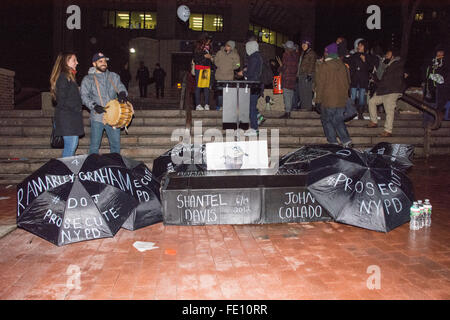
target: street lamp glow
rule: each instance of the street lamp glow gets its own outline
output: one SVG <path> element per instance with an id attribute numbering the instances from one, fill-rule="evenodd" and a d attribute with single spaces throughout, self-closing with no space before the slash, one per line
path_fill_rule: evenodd
<path id="1" fill-rule="evenodd" d="M 134 53 L 137 51 L 133 48 L 130 48 L 129 52 L 130 50 L 130 53 Z"/>

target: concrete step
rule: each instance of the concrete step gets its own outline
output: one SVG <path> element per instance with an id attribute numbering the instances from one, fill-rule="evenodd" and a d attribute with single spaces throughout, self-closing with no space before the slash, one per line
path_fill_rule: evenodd
<path id="1" fill-rule="evenodd" d="M 183 110 L 135 110 L 135 116 L 138 117 L 166 118 L 173 118 L 180 117 L 185 118 L 186 112 Z M 0 110 L 0 119 L 7 118 L 51 118 L 51 116 L 43 115 L 41 110 Z M 83 117 L 89 118 L 89 111 L 83 109 Z"/>
<path id="2" fill-rule="evenodd" d="M 23 147 L 28 147 L 30 155 L 41 151 L 33 151 L 44 149 L 54 150 L 49 147 L 49 140 L 41 137 L 7 137 L 9 138 L 0 140 L 0 151 L 5 152 L 8 150 L 9 157 L 20 158 L 17 154 L 23 154 Z M 163 135 L 145 136 L 134 135 L 132 136 L 122 136 L 121 141 L 122 148 L 126 148 L 130 149 L 134 148 L 143 149 L 155 148 L 160 149 L 169 148 L 182 140 Z M 401 143 L 419 146 L 423 145 L 424 139 L 422 135 L 414 136 L 412 135 L 396 136 L 386 138 L 375 135 L 368 136 L 351 134 L 353 143 L 357 145 L 373 145 L 380 142 Z M 300 146 L 306 144 L 327 143 L 322 131 L 315 134 L 299 135 L 278 135 L 279 146 Z M 203 143 L 207 143 L 213 141 L 225 141 L 227 136 L 222 133 L 221 138 L 217 138 L 211 135 L 206 135 L 199 137 L 193 137 L 191 141 L 198 141 Z M 431 146 L 450 146 L 450 137 L 431 137 Z M 89 137 L 84 137 L 79 140 L 79 147 L 84 148 L 89 146 L 90 142 Z M 103 136 L 102 145 L 108 148 L 109 144 L 107 137 Z M 266 137 L 270 144 L 272 137 L 269 133 Z M 265 138 L 261 134 L 260 139 Z M 39 156 L 29 156 L 35 158 Z"/>
<path id="3" fill-rule="evenodd" d="M 149 136 L 131 135 L 125 135 L 125 134 L 121 136 L 121 145 L 124 146 L 166 146 L 176 142 L 172 142 L 170 135 L 153 135 Z M 11 148 L 22 146 L 39 147 L 49 147 L 49 138 L 41 136 L 36 136 L 34 137 L 8 137 L 4 139 L 0 139 L 0 148 L 5 147 L 13 147 Z M 89 136 L 85 136 L 79 140 L 79 146 L 87 146 L 90 144 L 90 140 Z M 108 145 L 108 140 L 105 133 L 102 140 L 102 145 Z"/>
<path id="4" fill-rule="evenodd" d="M 0 148 L 0 159 L 6 160 L 7 159 L 47 159 L 61 157 L 62 149 L 54 149 L 46 147 L 30 147 L 26 148 Z M 122 155 L 132 158 L 141 158 L 158 157 L 170 148 L 170 146 L 150 147 L 129 147 L 122 145 L 121 152 Z M 76 155 L 87 154 L 88 150 L 87 146 L 82 146 L 77 149 Z M 100 153 L 110 153 L 109 145 L 105 145 L 100 149 Z M 174 146 L 177 143 L 173 143 Z"/>
<path id="5" fill-rule="evenodd" d="M 28 127 L 7 127 L 3 126 L 5 127 L 0 127 L 0 136 L 5 136 L 6 139 L 8 135 L 9 136 L 25 136 L 23 137 L 37 136 L 50 137 L 51 133 L 51 126 L 45 127 L 36 127 L 32 126 Z M 131 135 L 171 135 L 174 130 L 178 129 L 184 129 L 184 126 L 177 126 L 170 127 L 158 126 L 133 126 L 128 128 L 128 133 Z M 89 136 L 91 129 L 88 125 L 84 129 L 86 136 Z M 125 130 L 122 130 L 121 136 L 126 136 Z"/>

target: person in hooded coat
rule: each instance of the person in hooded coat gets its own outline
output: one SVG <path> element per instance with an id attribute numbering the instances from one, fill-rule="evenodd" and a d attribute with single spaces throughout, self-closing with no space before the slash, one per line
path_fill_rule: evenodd
<path id="1" fill-rule="evenodd" d="M 315 103 L 320 106 L 321 114 L 321 120 L 325 136 L 329 144 L 338 144 L 337 139 L 337 135 L 344 148 L 348 148 L 352 147 L 352 141 L 349 135 L 344 119 L 344 114 L 345 108 L 348 98 L 348 94 L 350 79 L 347 68 L 339 58 L 336 43 L 332 43 L 325 48 L 324 61 L 316 63 L 315 80 L 315 93 L 316 91 Z"/>
<path id="2" fill-rule="evenodd" d="M 261 79 L 262 68 L 263 60 L 261 55 L 259 51 L 259 44 L 255 41 L 248 41 L 245 46 L 246 52 L 248 56 L 247 61 L 247 67 L 244 71 L 240 71 L 237 75 L 243 76 L 245 80 L 252 81 L 260 81 Z M 258 136 L 258 113 L 257 104 L 258 100 L 261 95 L 261 87 L 253 88 L 252 86 L 250 94 L 250 127 L 245 133 L 246 136 Z"/>

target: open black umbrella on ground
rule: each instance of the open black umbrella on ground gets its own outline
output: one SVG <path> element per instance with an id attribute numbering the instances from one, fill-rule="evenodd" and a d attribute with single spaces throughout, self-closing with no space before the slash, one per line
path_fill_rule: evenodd
<path id="1" fill-rule="evenodd" d="M 146 165 L 142 162 L 136 161 L 128 158 L 122 157 L 124 160 L 127 167 L 131 172 L 131 176 L 134 178 L 136 185 L 140 187 L 136 195 L 139 202 L 138 206 L 136 208 L 125 222 L 122 227 L 128 230 L 134 230 L 148 226 L 163 221 L 162 210 L 160 198 L 160 183 L 158 179 L 154 177 L 152 173 Z"/>
<path id="2" fill-rule="evenodd" d="M 413 165 L 412 160 L 414 152 L 414 146 L 407 144 L 391 144 L 386 142 L 382 142 L 377 144 L 366 152 L 382 155 L 381 156 L 388 161 L 394 167 L 399 170 L 404 171 L 408 169 Z"/>
<path id="3" fill-rule="evenodd" d="M 51 160 L 27 178 L 17 186 L 18 207 L 17 218 L 17 225 L 57 245 L 63 245 L 76 242 L 114 236 L 124 223 L 136 209 L 141 201 L 140 197 L 147 191 L 132 174 L 132 170 L 127 167 L 123 158 L 118 154 L 97 155 L 93 154 Z"/>
<path id="4" fill-rule="evenodd" d="M 333 154 L 343 149 L 340 145 L 326 144 L 321 145 L 308 145 L 304 146 L 281 157 L 280 156 L 278 173 L 294 172 L 299 173 L 307 173 L 309 170 L 309 165 L 311 161 L 326 155 Z"/>
<path id="5" fill-rule="evenodd" d="M 308 189 L 316 199 L 330 214 L 336 221 L 372 230 L 387 232 L 409 221 L 409 210 L 414 198 L 412 183 L 404 173 L 392 166 L 392 162 L 377 154 L 362 152 L 351 149 L 342 149 L 341 151 L 318 158 L 310 162 L 307 180 Z"/>
<path id="6" fill-rule="evenodd" d="M 152 171 L 155 177 L 161 181 L 167 173 L 175 172 L 198 171 L 207 171 L 206 161 L 206 157 L 203 156 L 205 152 L 205 145 L 203 144 L 199 145 L 179 143 L 169 150 L 154 160 L 153 163 Z"/>

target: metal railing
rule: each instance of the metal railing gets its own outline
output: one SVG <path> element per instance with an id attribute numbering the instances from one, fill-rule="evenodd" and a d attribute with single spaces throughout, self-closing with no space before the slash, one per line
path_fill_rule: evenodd
<path id="1" fill-rule="evenodd" d="M 400 98 L 401 100 L 416 108 L 431 115 L 435 118 L 432 123 L 427 122 L 424 128 L 424 153 L 426 158 L 430 157 L 431 145 L 431 131 L 439 129 L 441 126 L 442 118 L 439 114 L 437 110 L 429 103 L 425 101 L 416 98 L 408 94 L 404 93 Z"/>

